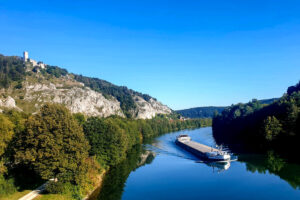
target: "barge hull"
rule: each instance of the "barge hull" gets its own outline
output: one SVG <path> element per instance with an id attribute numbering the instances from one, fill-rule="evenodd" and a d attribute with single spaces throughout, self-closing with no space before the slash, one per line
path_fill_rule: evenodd
<path id="1" fill-rule="evenodd" d="M 212 160 L 207 157 L 206 153 L 214 151 L 219 151 L 218 149 L 212 148 L 208 146 L 197 143 L 193 141 L 185 142 L 181 142 L 177 140 L 175 141 L 176 145 L 177 145 L 189 152 L 203 160 Z M 214 161 L 221 161 L 224 159 L 216 160 L 218 159 L 214 159 Z"/>

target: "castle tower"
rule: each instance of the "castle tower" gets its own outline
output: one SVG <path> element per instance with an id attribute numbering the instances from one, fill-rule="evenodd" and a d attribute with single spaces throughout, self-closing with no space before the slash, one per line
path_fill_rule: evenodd
<path id="1" fill-rule="evenodd" d="M 28 57 L 28 53 L 29 52 L 25 51 L 23 53 L 23 60 L 24 62 L 28 61 L 29 55 Z"/>

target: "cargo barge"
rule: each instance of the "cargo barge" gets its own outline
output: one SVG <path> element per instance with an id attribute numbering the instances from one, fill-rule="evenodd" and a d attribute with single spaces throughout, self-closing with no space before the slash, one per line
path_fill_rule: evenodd
<path id="1" fill-rule="evenodd" d="M 207 146 L 196 142 L 191 140 L 191 138 L 187 135 L 179 135 L 176 139 L 175 143 L 182 148 L 198 157 L 203 160 L 214 161 L 230 161 L 231 157 L 231 156 L 228 152 L 221 150 L 223 149 L 218 149 Z"/>

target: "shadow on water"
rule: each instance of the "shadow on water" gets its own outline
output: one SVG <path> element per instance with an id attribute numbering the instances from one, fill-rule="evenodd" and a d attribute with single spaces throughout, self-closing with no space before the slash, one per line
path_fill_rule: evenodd
<path id="1" fill-rule="evenodd" d="M 90 196 L 89 200 L 114 200 L 121 199 L 125 184 L 128 177 L 131 172 L 144 165 L 149 164 L 153 161 L 155 157 L 155 153 L 143 149 L 142 145 L 135 145 L 128 153 L 127 159 L 115 166 L 111 168 L 105 176 L 103 182 L 102 187 L 97 190 Z"/>

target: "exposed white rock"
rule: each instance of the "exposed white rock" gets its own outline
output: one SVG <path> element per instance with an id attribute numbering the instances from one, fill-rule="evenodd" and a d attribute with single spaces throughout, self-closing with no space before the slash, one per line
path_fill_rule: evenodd
<path id="1" fill-rule="evenodd" d="M 14 99 L 10 96 L 9 96 L 6 98 L 0 99 L 0 107 L 8 108 L 12 109 L 10 108 L 14 108 L 18 110 L 22 110 L 16 106 L 16 103 Z"/>
<path id="2" fill-rule="evenodd" d="M 138 96 L 133 96 L 134 99 L 138 109 L 137 118 L 140 119 L 149 119 L 153 118 L 156 114 L 169 114 L 172 112 L 171 109 L 161 103 L 157 101 L 152 98 L 148 101 L 144 100 L 142 97 Z"/>
<path id="3" fill-rule="evenodd" d="M 109 100 L 104 97 L 101 93 L 94 91 L 89 88 L 73 87 L 69 89 L 57 89 L 54 84 L 50 83 L 49 85 L 43 84 L 36 84 L 32 85 L 26 84 L 25 88 L 26 92 L 24 100 L 31 101 L 35 101 L 41 104 L 45 102 L 51 102 L 55 103 L 64 104 L 73 113 L 83 113 L 89 116 L 97 116 L 106 117 L 111 115 L 115 115 L 124 116 L 124 115 L 120 107 L 120 103 L 113 97 Z M 37 104 L 34 106 L 38 108 Z"/>
<path id="4" fill-rule="evenodd" d="M 103 96 L 101 92 L 97 92 L 89 88 L 70 78 L 61 79 L 61 82 L 57 82 L 54 84 L 50 82 L 38 83 L 32 83 L 26 80 L 23 85 L 24 89 L 22 95 L 22 101 L 32 104 L 34 109 L 29 112 L 36 112 L 46 102 L 58 103 L 66 106 L 73 113 L 82 113 L 88 116 L 95 116 L 106 117 L 112 115 L 118 115 L 124 117 L 124 114 L 120 106 L 120 102 L 114 96 L 107 99 Z M 170 108 L 157 101 L 152 98 L 148 101 L 144 100 L 141 96 L 134 95 L 133 98 L 137 107 L 135 110 L 131 110 L 134 116 L 139 119 L 151 119 L 157 114 L 169 114 L 172 112 Z M 14 99 L 10 97 L 4 101 L 0 101 L 0 106 L 7 105 L 2 107 L 17 107 Z M 18 95 L 13 98 L 20 98 Z"/>

